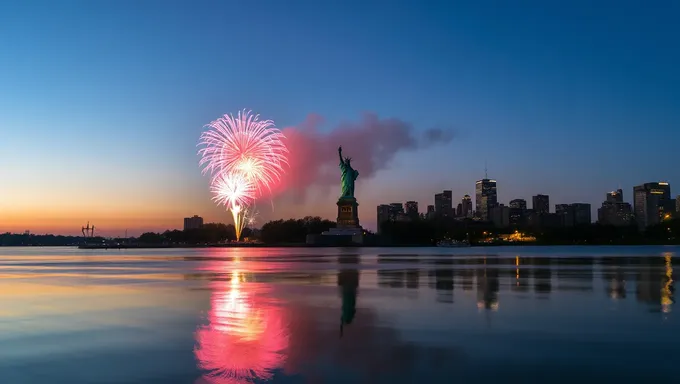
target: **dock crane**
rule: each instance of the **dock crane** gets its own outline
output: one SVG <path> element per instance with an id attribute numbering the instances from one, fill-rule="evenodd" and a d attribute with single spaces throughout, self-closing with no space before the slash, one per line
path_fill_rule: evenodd
<path id="1" fill-rule="evenodd" d="M 92 238 L 94 237 L 95 229 L 94 225 L 90 226 L 89 221 L 88 221 L 86 227 L 82 227 L 82 233 L 85 238 Z"/>

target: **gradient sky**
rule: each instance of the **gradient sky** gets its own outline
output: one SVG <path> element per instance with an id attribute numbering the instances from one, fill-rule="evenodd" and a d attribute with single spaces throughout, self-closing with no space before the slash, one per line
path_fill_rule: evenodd
<path id="1" fill-rule="evenodd" d="M 598 207 L 606 192 L 621 186 L 626 200 L 631 201 L 633 184 L 661 180 L 680 184 L 677 147 L 680 142 L 680 1 L 427 1 L 67 1 L 6 1 L 0 3 L 0 231 L 76 233 L 89 219 L 108 235 L 181 227 L 183 217 L 199 213 L 209 221 L 229 221 L 228 216 L 209 201 L 208 182 L 199 172 L 196 144 L 203 125 L 223 114 L 249 107 L 283 128 L 300 124 L 310 112 L 324 116 L 327 130 L 343 121 L 358 121 L 365 110 L 411 122 L 417 130 L 439 127 L 454 127 L 457 137 L 446 145 L 399 155 L 373 178 L 359 178 L 357 188 L 362 224 L 374 229 L 376 204 L 416 199 L 423 209 L 441 189 L 452 189 L 455 199 L 474 192 L 474 181 L 484 176 L 485 159 L 490 177 L 497 179 L 500 202 L 549 193 L 552 203 L 587 202 Z M 336 195 L 319 191 L 303 203 L 283 199 L 262 207 L 259 221 L 315 214 L 334 219 Z"/>

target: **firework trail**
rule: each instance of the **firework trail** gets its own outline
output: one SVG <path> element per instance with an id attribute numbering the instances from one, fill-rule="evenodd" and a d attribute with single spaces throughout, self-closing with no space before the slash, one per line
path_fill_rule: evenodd
<path id="1" fill-rule="evenodd" d="M 206 125 L 207 130 L 201 135 L 199 142 L 201 159 L 199 165 L 203 167 L 203 174 L 211 173 L 211 191 L 214 195 L 213 200 L 219 204 L 225 205 L 232 213 L 236 230 L 236 236 L 239 241 L 243 227 L 248 221 L 248 207 L 266 191 L 270 191 L 273 184 L 279 182 L 287 161 L 288 150 L 282 142 L 285 137 L 271 120 L 259 120 L 259 115 L 253 115 L 250 111 L 242 110 L 236 116 L 226 115 Z"/>

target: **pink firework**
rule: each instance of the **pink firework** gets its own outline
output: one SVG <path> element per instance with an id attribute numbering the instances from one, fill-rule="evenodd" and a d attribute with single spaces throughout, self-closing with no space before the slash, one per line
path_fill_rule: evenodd
<path id="1" fill-rule="evenodd" d="M 254 115 L 249 111 L 243 110 L 238 113 L 236 117 L 232 115 L 225 115 L 207 125 L 207 130 L 201 135 L 199 145 L 203 147 L 199 152 L 201 156 L 200 165 L 204 167 L 202 172 L 212 174 L 213 178 L 225 173 L 230 174 L 238 173 L 244 175 L 253 185 L 258 198 L 264 190 L 271 190 L 271 186 L 280 180 L 281 175 L 287 162 L 287 147 L 281 142 L 285 137 L 271 120 L 259 120 L 259 115 Z"/>

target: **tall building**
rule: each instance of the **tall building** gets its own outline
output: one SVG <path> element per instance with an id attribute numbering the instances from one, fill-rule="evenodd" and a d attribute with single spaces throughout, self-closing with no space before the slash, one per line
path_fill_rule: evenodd
<path id="1" fill-rule="evenodd" d="M 390 206 L 385 204 L 382 204 L 377 206 L 377 224 L 378 234 L 382 233 L 381 232 L 381 227 L 384 222 L 390 221 Z"/>
<path id="2" fill-rule="evenodd" d="M 620 188 L 618 190 L 607 193 L 606 200 L 606 202 L 617 203 L 623 202 L 623 192 Z"/>
<path id="3" fill-rule="evenodd" d="M 634 187 L 633 205 L 636 222 L 640 230 L 659 223 L 665 214 L 671 214 L 675 209 L 673 202 L 671 198 L 670 185 L 666 182 L 651 182 Z"/>
<path id="4" fill-rule="evenodd" d="M 510 226 L 516 227 L 523 226 L 527 223 L 527 218 L 528 214 L 526 200 L 522 199 L 512 199 L 509 204 L 509 222 Z"/>
<path id="5" fill-rule="evenodd" d="M 443 192 L 435 195 L 435 209 L 436 215 L 444 217 L 449 217 L 453 216 L 452 194 L 452 190 L 444 190 Z"/>
<path id="6" fill-rule="evenodd" d="M 184 230 L 197 229 L 202 227 L 203 225 L 203 218 L 196 215 L 192 217 L 184 218 Z"/>
<path id="7" fill-rule="evenodd" d="M 522 199 L 514 199 L 509 202 L 509 207 L 512 208 L 517 209 L 526 210 L 527 208 L 526 200 Z"/>
<path id="8" fill-rule="evenodd" d="M 466 218 L 471 218 L 473 213 L 473 208 L 472 201 L 470 196 L 466 194 L 462 199 L 461 204 L 461 214 L 458 216 L 468 217 Z"/>
<path id="9" fill-rule="evenodd" d="M 489 221 L 490 219 L 489 212 L 491 207 L 497 206 L 497 185 L 496 180 L 493 180 L 485 178 L 476 182 L 476 199 L 475 203 L 476 207 L 476 216 L 485 221 Z"/>
<path id="10" fill-rule="evenodd" d="M 535 213 L 540 214 L 546 214 L 550 212 L 549 196 L 547 195 L 538 194 L 532 197 L 532 207 Z"/>
<path id="11" fill-rule="evenodd" d="M 676 213 L 680 214 L 680 195 L 679 195 L 677 196 L 676 197 Z"/>
<path id="12" fill-rule="evenodd" d="M 404 214 L 404 207 L 402 203 L 392 203 L 388 206 L 390 207 L 389 212 L 390 221 L 391 220 L 400 220 Z"/>
<path id="13" fill-rule="evenodd" d="M 556 204 L 555 207 L 556 213 L 560 220 L 560 225 L 568 227 L 589 224 L 591 224 L 591 205 L 586 203 L 573 203 L 571 204 Z"/>
<path id="14" fill-rule="evenodd" d="M 418 202 L 414 201 L 407 201 L 406 203 L 405 210 L 405 214 L 411 219 L 417 219 L 419 215 Z"/>
<path id="15" fill-rule="evenodd" d="M 603 225 L 622 226 L 626 226 L 631 224 L 633 220 L 633 213 L 631 205 L 629 203 L 623 202 L 623 191 L 620 189 L 610 192 L 606 194 L 606 199 L 598 210 L 598 223 Z"/>
<path id="16" fill-rule="evenodd" d="M 435 217 L 435 206 L 433 205 L 428 205 L 427 208 L 426 217 L 429 219 L 431 219 Z"/>

